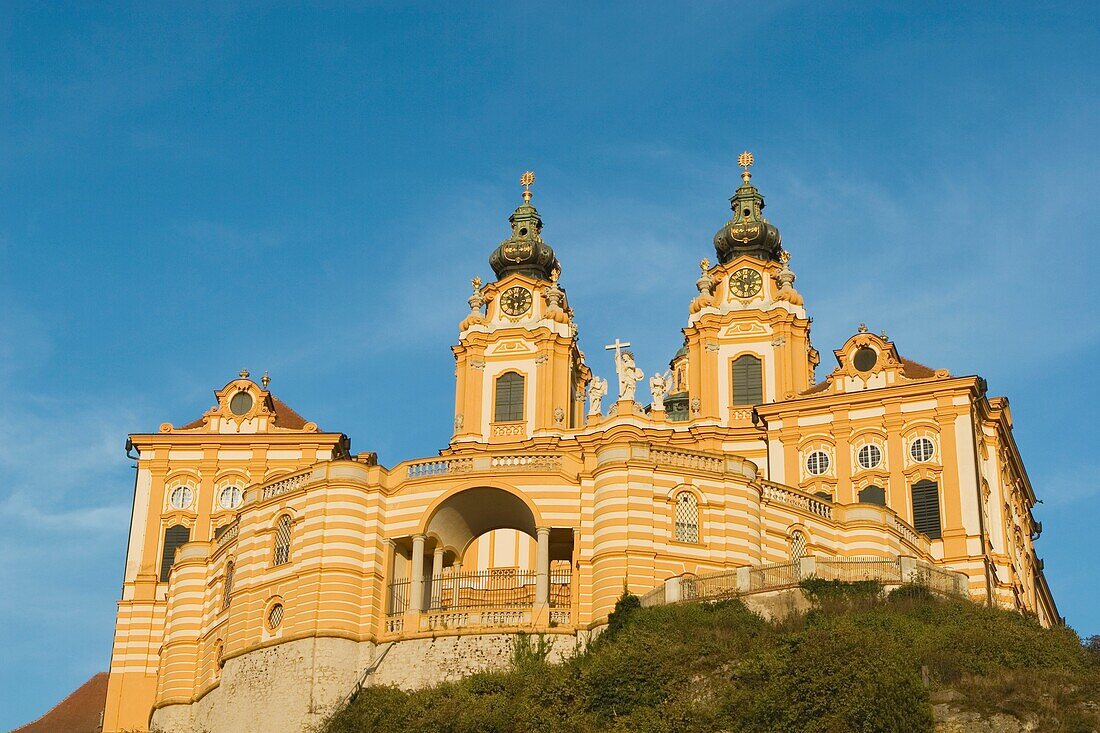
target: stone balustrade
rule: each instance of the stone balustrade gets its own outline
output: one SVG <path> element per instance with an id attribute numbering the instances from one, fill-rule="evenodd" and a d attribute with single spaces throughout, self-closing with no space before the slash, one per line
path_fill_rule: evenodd
<path id="1" fill-rule="evenodd" d="M 532 472 L 561 472 L 563 464 L 562 456 L 554 454 L 520 453 L 502 453 L 493 455 L 470 458 L 450 457 L 411 462 L 406 465 L 406 477 L 410 479 L 430 478 L 439 476 L 458 475 L 473 473 Z"/>
<path id="2" fill-rule="evenodd" d="M 969 597 L 969 579 L 965 574 L 936 566 L 913 557 L 880 557 L 876 556 L 850 557 L 809 556 L 795 560 L 734 568 L 705 574 L 686 574 L 670 578 L 640 598 L 644 607 L 691 601 L 713 601 L 795 588 L 805 579 L 816 578 L 848 582 L 875 581 L 887 586 L 896 586 L 906 583 L 916 584 L 943 595 Z"/>
<path id="3" fill-rule="evenodd" d="M 780 484 L 764 480 L 759 480 L 763 499 L 785 504 L 803 509 L 818 516 L 831 520 L 833 516 L 833 508 L 832 503 Z"/>
<path id="4" fill-rule="evenodd" d="M 261 500 L 265 500 L 285 494 L 298 489 L 305 485 L 309 479 L 312 473 L 312 469 L 291 476 L 280 478 L 261 487 L 260 492 Z"/>
<path id="5" fill-rule="evenodd" d="M 714 455 L 666 448 L 652 448 L 649 452 L 650 458 L 659 465 L 663 465 L 690 470 L 698 470 L 719 473 L 725 472 L 726 461 L 723 457 Z"/>

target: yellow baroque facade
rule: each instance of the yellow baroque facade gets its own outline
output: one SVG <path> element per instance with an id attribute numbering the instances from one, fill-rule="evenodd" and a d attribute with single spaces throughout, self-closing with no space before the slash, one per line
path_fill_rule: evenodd
<path id="1" fill-rule="evenodd" d="M 915 580 L 986 603 L 1035 614 L 1044 625 L 1061 623 L 1033 544 L 1041 529 L 1030 514 L 1036 499 L 1014 441 L 1007 399 L 987 396 L 984 379 L 934 370 L 902 357 L 892 341 L 863 327 L 834 352 L 837 366 L 819 383 L 807 314 L 777 228 L 762 216 L 764 203 L 742 155 L 743 182 L 731 199 L 733 215 L 714 237 L 716 264 L 703 260 L 680 348 L 665 371 L 646 379 L 622 342 L 613 343 L 614 377 L 601 380 L 586 363 L 553 250 L 544 240 L 525 174 L 524 201 L 510 217 L 511 235 L 490 255 L 495 281 L 475 284 L 454 350 L 456 369 L 454 434 L 439 455 L 385 468 L 369 453 L 351 454 L 348 438 L 305 420 L 245 372 L 215 393 L 216 405 L 193 423 L 130 437 L 138 462 L 123 591 L 116 623 L 104 731 L 296 731 L 320 720 L 366 679 L 415 687 L 506 661 L 515 632 L 543 633 L 560 656 L 602 627 L 624 587 L 652 602 L 779 592 L 809 575 L 899 583 Z"/>

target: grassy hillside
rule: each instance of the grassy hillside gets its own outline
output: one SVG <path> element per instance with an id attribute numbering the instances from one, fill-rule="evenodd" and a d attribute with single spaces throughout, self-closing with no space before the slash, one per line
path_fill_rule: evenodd
<path id="1" fill-rule="evenodd" d="M 803 586 L 814 602 L 814 610 L 776 622 L 763 621 L 738 601 L 641 609 L 633 595 L 621 598 L 607 631 L 586 651 L 562 665 L 547 665 L 537 637 L 518 643 L 511 672 L 477 674 L 457 682 L 413 693 L 385 687 L 367 688 L 329 723 L 324 733 L 524 731 L 685 731 L 865 733 L 933 731 L 932 701 L 951 698 L 953 707 L 985 713 L 1003 712 L 1040 722 L 1040 730 L 1079 733 L 1100 730 L 1100 653 L 1083 646 L 1070 629 L 1044 630 L 1031 619 L 1015 613 L 984 608 L 965 601 L 938 599 L 917 588 L 899 589 L 883 600 L 876 585 L 810 581 Z"/>

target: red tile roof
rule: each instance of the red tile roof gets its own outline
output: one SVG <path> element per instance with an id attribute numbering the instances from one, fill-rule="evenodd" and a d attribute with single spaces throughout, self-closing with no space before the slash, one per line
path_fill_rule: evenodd
<path id="1" fill-rule="evenodd" d="M 101 730 L 100 723 L 106 700 L 108 677 L 108 673 L 98 673 L 36 721 L 16 729 L 11 733 L 97 733 Z"/>
<path id="2" fill-rule="evenodd" d="M 914 380 L 928 379 L 933 378 L 936 374 L 935 370 L 918 362 L 903 357 L 899 357 L 902 366 L 901 373 L 904 377 Z M 826 391 L 830 383 L 829 378 L 809 388 L 801 393 L 803 395 L 809 395 L 818 394 Z"/>

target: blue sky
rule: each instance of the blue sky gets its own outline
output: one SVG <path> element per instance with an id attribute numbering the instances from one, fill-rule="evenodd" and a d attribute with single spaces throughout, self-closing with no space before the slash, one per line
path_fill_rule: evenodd
<path id="1" fill-rule="evenodd" d="M 602 345 L 617 337 L 632 341 L 644 371 L 663 365 L 679 345 L 700 257 L 713 255 L 711 236 L 726 219 L 741 149 L 756 153 L 755 177 L 792 258 L 827 374 L 835 348 L 862 322 L 887 331 L 904 355 L 935 367 L 986 376 L 993 394 L 1007 394 L 1046 530 L 1038 546 L 1062 613 L 1081 634 L 1100 634 L 1095 532 L 1100 496 L 1094 418 L 1100 333 L 1097 316 L 1100 22 L 1091 4 L 911 4 L 698 2 L 501 4 L 294 8 L 291 4 L 130 5 L 5 3 L 0 9 L 0 512 L 0 730 L 32 719 L 107 663 L 130 510 L 132 473 L 121 449 L 126 435 L 193 420 L 212 404 L 212 394 L 243 367 L 272 373 L 272 389 L 309 419 L 351 435 L 355 450 L 376 450 L 385 464 L 434 453 L 450 436 L 453 390 L 451 353 L 472 275 L 491 276 L 486 257 L 507 232 L 506 218 L 519 200 L 518 174 L 536 170 L 535 195 L 594 369 L 613 372 Z"/>

